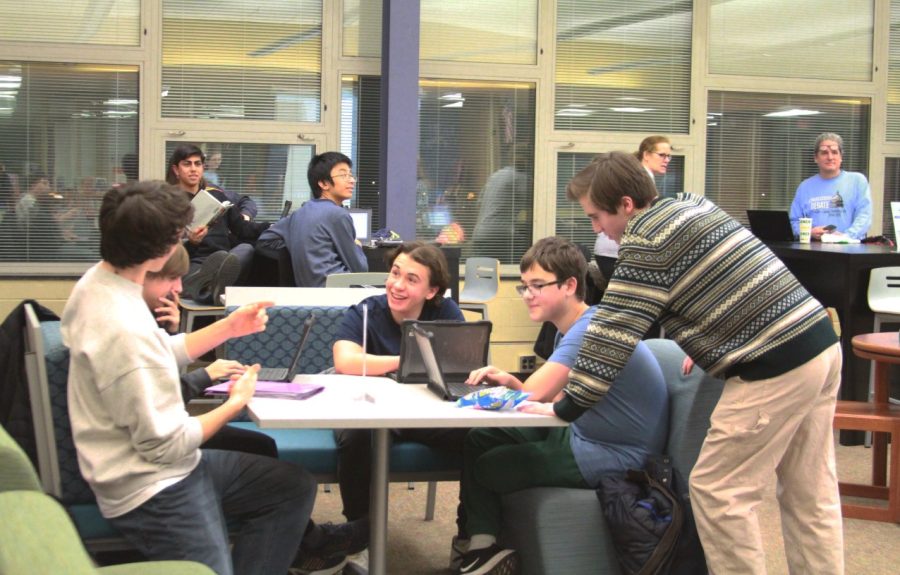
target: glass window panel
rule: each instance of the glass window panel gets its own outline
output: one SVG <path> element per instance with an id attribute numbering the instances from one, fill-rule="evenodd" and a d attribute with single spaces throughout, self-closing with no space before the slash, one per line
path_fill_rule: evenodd
<path id="1" fill-rule="evenodd" d="M 463 255 L 497 257 L 503 263 L 515 264 L 532 243 L 535 100 L 535 85 L 526 83 L 421 79 L 419 92 L 420 128 L 416 237 L 427 240 L 439 239 L 463 246 Z M 379 80 L 372 77 L 345 77 L 343 86 L 344 116 L 342 123 L 342 149 L 352 157 L 359 176 L 354 202 L 365 208 L 377 206 L 379 146 L 377 126 L 380 109 Z"/>
<path id="2" fill-rule="evenodd" d="M 188 3 L 169 0 L 164 1 L 162 59 L 162 116 L 205 119 L 266 120 L 289 122 L 318 122 L 320 118 L 322 13 L 321 0 L 282 0 L 272 3 L 261 3 L 249 0 L 236 0 L 226 3 L 210 1 Z M 209 9 L 198 10 L 199 4 Z"/>
<path id="3" fill-rule="evenodd" d="M 575 243 L 585 247 L 588 253 L 592 253 L 597 235 L 593 231 L 590 221 L 585 215 L 579 203 L 571 201 L 566 197 L 566 188 L 570 180 L 595 157 L 596 153 L 581 153 L 561 152 L 557 157 L 556 206 L 555 235 L 567 238 Z M 673 156 L 668 166 L 667 173 L 662 176 L 656 175 L 655 181 L 660 197 L 672 197 L 684 191 L 684 156 Z"/>
<path id="4" fill-rule="evenodd" d="M 275 221 L 279 218 L 286 200 L 292 201 L 292 210 L 299 208 L 311 195 L 307 179 L 307 168 L 316 148 L 312 145 L 267 144 L 230 142 L 205 142 L 195 144 L 204 150 L 207 160 L 204 175 L 207 181 L 240 196 L 249 196 L 258 206 L 257 220 Z M 177 146 L 184 142 L 166 141 L 166 157 L 168 158 Z"/>
<path id="5" fill-rule="evenodd" d="M 900 202 L 900 158 L 885 158 L 885 176 L 882 213 L 883 230 L 882 234 L 896 243 L 900 240 L 896 234 L 899 230 L 895 229 L 891 207 L 891 202 Z"/>
<path id="6" fill-rule="evenodd" d="M 692 1 L 633 2 L 629 0 L 559 0 L 557 10 L 555 97 L 555 129 L 562 130 L 687 133 L 689 128 Z"/>
<path id="7" fill-rule="evenodd" d="M 134 66 L 0 61 L 0 185 L 0 260 L 22 262 L 54 262 L 94 261 L 98 260 L 97 209 L 103 193 L 113 184 L 124 183 L 128 174 L 137 172 L 138 112 L 138 68 Z"/>
<path id="8" fill-rule="evenodd" d="M 420 56 L 422 60 L 511 64 L 532 64 L 536 63 L 538 4 L 537 0 L 495 0 L 488 2 L 477 0 L 420 0 Z M 348 0 L 344 2 L 343 18 L 343 52 L 345 56 L 381 57 L 381 1 Z"/>
<path id="9" fill-rule="evenodd" d="M 0 0 L 0 40 L 5 41 L 63 43 L 97 45 L 140 46 L 140 0 L 46 0 L 27 2 L 8 0 Z"/>
<path id="10" fill-rule="evenodd" d="M 568 153 L 564 152 L 557 155 L 556 205 L 555 235 L 566 238 L 575 243 L 585 248 L 588 253 L 592 253 L 597 233 L 593 232 L 591 222 L 585 215 L 579 203 L 569 200 L 566 195 L 566 188 L 570 180 L 582 169 L 589 164 L 596 154 L 592 153 Z"/>
<path id="11" fill-rule="evenodd" d="M 341 152 L 351 158 L 357 178 L 354 194 L 351 201 L 352 207 L 372 209 L 372 230 L 379 230 L 384 222 L 379 205 L 380 159 L 380 137 L 381 89 L 379 76 L 345 76 L 342 80 L 342 109 L 340 141 L 341 145 Z"/>
<path id="12" fill-rule="evenodd" d="M 872 76 L 874 3 L 870 0 L 751 0 L 713 0 L 711 9 L 709 47 L 709 68 L 711 73 L 723 74 L 868 81 Z"/>
<path id="13" fill-rule="evenodd" d="M 707 145 L 706 196 L 734 217 L 746 225 L 746 209 L 789 209 L 797 187 L 802 180 L 817 173 L 814 155 L 815 138 L 822 132 L 837 132 L 844 139 L 843 169 L 868 173 L 870 102 L 866 99 L 803 95 L 771 94 L 711 91 L 709 95 L 707 122 Z"/>
<path id="14" fill-rule="evenodd" d="M 887 118 L 886 137 L 888 141 L 895 142 L 900 141 L 900 0 L 891 0 L 891 21 L 889 41 L 889 60 L 887 92 Z"/>

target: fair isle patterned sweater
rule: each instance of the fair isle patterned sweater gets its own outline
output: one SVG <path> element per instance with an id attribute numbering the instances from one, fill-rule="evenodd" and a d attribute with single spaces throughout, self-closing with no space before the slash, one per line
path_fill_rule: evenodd
<path id="1" fill-rule="evenodd" d="M 596 313 L 592 317 L 563 398 L 553 406 L 557 415 L 570 422 L 603 398 L 638 343 L 656 319 L 664 327 L 667 337 L 675 340 L 704 370 L 715 376 L 739 376 L 750 381 L 776 376 L 805 363 L 838 341 L 825 311 L 768 248 L 739 223 L 702 196 L 683 194 L 679 199 L 663 199 L 629 220 L 622 238 L 618 264 Z"/>

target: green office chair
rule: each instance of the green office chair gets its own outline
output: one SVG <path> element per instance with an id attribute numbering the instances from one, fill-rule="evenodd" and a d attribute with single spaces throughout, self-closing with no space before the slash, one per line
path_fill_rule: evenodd
<path id="1" fill-rule="evenodd" d="M 36 573 L 64 573 L 68 575 L 92 574 L 121 575 L 212 575 L 212 571 L 202 564 L 185 561 L 167 561 L 145 562 L 96 568 L 81 541 L 74 525 L 63 507 L 42 491 L 39 479 L 28 457 L 12 437 L 0 425 L 0 529 L 0 572 L 4 575 L 30 575 Z"/>

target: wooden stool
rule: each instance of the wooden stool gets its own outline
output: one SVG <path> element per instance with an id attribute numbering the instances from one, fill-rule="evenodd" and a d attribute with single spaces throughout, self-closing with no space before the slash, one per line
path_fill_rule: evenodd
<path id="1" fill-rule="evenodd" d="M 837 401 L 834 423 L 834 429 L 846 429 L 872 432 L 872 485 L 840 483 L 840 493 L 844 495 L 888 500 L 888 508 L 858 504 L 842 504 L 843 517 L 892 522 L 900 522 L 900 406 L 889 404 L 889 368 L 891 364 L 900 364 L 900 337 L 894 332 L 857 335 L 851 340 L 855 355 L 875 362 L 875 389 L 873 402 Z M 887 463 L 888 433 L 891 437 L 890 470 Z"/>

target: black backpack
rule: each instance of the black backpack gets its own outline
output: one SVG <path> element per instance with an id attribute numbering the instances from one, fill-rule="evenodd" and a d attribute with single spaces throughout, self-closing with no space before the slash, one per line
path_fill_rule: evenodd
<path id="1" fill-rule="evenodd" d="M 628 575 L 695 575 L 708 573 L 702 548 L 693 518 L 687 486 L 667 455 L 650 456 L 643 470 L 628 470 L 624 476 L 612 475 L 602 478 L 596 494 L 601 502 L 622 570 Z"/>

